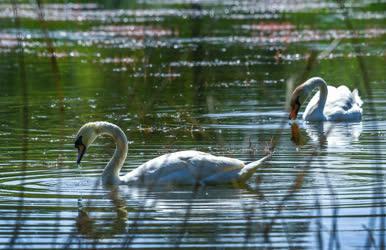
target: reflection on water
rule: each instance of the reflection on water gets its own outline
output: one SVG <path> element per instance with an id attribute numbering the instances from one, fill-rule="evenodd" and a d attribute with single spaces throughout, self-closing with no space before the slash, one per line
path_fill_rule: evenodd
<path id="1" fill-rule="evenodd" d="M 0 249 L 79 249 L 178 248 L 227 248 L 314 249 L 381 248 L 385 237 L 384 216 L 384 158 L 378 150 L 386 146 L 384 56 L 385 14 L 379 1 L 365 0 L 346 3 L 350 23 L 356 31 L 349 30 L 340 5 L 333 1 L 215 1 L 158 0 L 154 1 L 100 1 L 66 4 L 52 2 L 38 6 L 27 1 L 14 1 L 17 5 L 0 3 L 0 146 Z M 127 173 L 144 162 L 162 154 L 179 150 L 194 149 L 251 161 L 261 156 L 267 143 L 273 139 L 276 145 L 274 158 L 249 180 L 246 188 L 210 187 L 197 189 L 122 186 L 111 190 L 100 187 L 99 178 L 115 147 L 109 139 L 101 139 L 90 150 L 80 170 L 75 163 L 74 135 L 81 124 L 97 120 L 107 120 L 124 128 L 130 142 L 128 159 L 122 172 Z M 364 100 L 364 120 L 359 123 L 287 123 L 288 112 L 284 109 L 288 79 L 300 79 L 315 75 L 358 89 Z M 358 69 L 358 55 L 366 70 L 374 99 L 370 99 L 360 81 L 363 77 Z M 370 103 L 377 109 L 375 118 Z"/>
<path id="2" fill-rule="evenodd" d="M 116 214 L 115 218 L 111 218 L 110 216 L 97 218 L 92 218 L 89 213 L 92 211 L 87 211 L 87 207 L 84 207 L 82 203 L 83 202 L 81 198 L 78 199 L 78 216 L 76 219 L 76 226 L 79 233 L 88 237 L 96 239 L 101 238 L 108 238 L 118 234 L 126 233 L 126 224 L 128 217 L 128 212 L 125 203 L 127 202 L 121 198 L 119 194 L 118 188 L 112 188 L 107 194 L 112 204 L 113 209 Z"/>
<path id="3" fill-rule="evenodd" d="M 303 128 L 300 128 L 297 123 L 291 123 L 291 139 L 296 145 L 301 146 L 308 144 L 310 140 L 316 145 L 326 149 L 332 150 L 335 148 L 343 147 L 347 150 L 350 150 L 346 147 L 351 147 L 353 143 L 358 142 L 360 136 L 362 132 L 362 123 L 360 122 L 351 123 L 341 122 L 303 122 Z M 306 133 L 302 132 L 303 129 Z"/>
<path id="4" fill-rule="evenodd" d="M 325 147 L 331 148 L 338 147 L 346 147 L 346 149 L 351 146 L 353 142 L 357 142 L 362 131 L 362 123 L 340 123 L 336 124 L 329 122 L 317 124 L 305 124 L 306 131 L 312 141 L 317 142 L 320 146 Z"/>

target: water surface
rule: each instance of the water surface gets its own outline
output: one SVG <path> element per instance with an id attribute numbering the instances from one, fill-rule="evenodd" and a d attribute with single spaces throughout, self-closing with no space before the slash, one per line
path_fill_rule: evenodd
<path id="1" fill-rule="evenodd" d="M 333 1 L 273 1 L 209 1 L 152 1 L 101 1 L 65 4 L 59 1 L 38 7 L 28 1 L 15 7 L 10 3 L 0 3 L 0 215 L 0 249 L 107 248 L 169 248 L 173 247 L 302 249 L 327 248 L 358 249 L 383 246 L 385 240 L 384 207 L 384 157 L 386 116 L 385 101 L 385 13 L 379 0 L 348 1 L 345 8 Z M 179 150 L 193 149 L 252 161 L 263 156 L 265 147 L 273 140 L 276 144 L 275 156 L 249 180 L 246 188 L 210 187 L 196 189 L 183 187 L 150 188 L 121 186 L 115 189 L 107 189 L 100 186 L 99 177 L 114 149 L 113 141 L 101 137 L 88 151 L 81 166 L 75 164 L 74 136 L 82 124 L 96 120 L 105 120 L 118 124 L 129 138 L 129 153 L 123 173 L 158 155 Z M 305 123 L 300 120 L 294 126 L 287 122 L 286 97 L 291 88 L 311 76 L 320 76 L 333 85 L 345 84 L 351 88 L 358 88 L 364 102 L 364 121 L 356 123 Z"/>

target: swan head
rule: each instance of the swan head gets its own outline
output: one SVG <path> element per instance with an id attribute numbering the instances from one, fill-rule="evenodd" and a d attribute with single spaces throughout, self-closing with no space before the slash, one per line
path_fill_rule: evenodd
<path id="1" fill-rule="evenodd" d="M 298 113 L 303 102 L 305 101 L 306 97 L 304 97 L 304 88 L 302 85 L 304 84 L 302 84 L 295 89 L 292 95 L 290 103 L 290 110 L 289 119 L 292 120 L 296 119 Z"/>
<path id="2" fill-rule="evenodd" d="M 301 106 L 306 100 L 315 87 L 322 85 L 326 85 L 326 83 L 322 78 L 318 77 L 312 77 L 297 87 L 295 89 L 292 94 L 290 104 L 290 110 L 289 119 L 292 120 L 296 119 L 296 118 Z"/>
<path id="3" fill-rule="evenodd" d="M 85 153 L 87 148 L 92 144 L 97 137 L 98 136 L 98 132 L 97 127 L 98 127 L 98 123 L 94 122 L 90 122 L 82 126 L 79 130 L 76 136 L 75 144 L 75 148 L 79 149 L 78 150 L 77 165 L 81 162 L 82 158 Z"/>

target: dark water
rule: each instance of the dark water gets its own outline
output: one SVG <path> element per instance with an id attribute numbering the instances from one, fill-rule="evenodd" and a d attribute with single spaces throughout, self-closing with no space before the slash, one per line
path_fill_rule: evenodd
<path id="1" fill-rule="evenodd" d="M 93 3 L 47 4 L 41 9 L 29 2 L 16 6 L 4 1 L 0 6 L 0 249 L 107 248 L 168 248 L 175 247 L 305 249 L 343 249 L 382 248 L 385 238 L 384 159 L 386 117 L 385 100 L 385 10 L 383 1 L 349 1 L 344 8 L 332 1 L 209 1 L 160 0 L 156 1 L 97 1 Z M 124 186 L 111 190 L 101 187 L 98 182 L 102 170 L 114 150 L 114 144 L 107 138 L 99 139 L 86 155 L 80 168 L 75 163 L 74 135 L 86 121 L 108 120 L 123 128 L 130 141 L 128 157 L 123 172 L 128 172 L 145 161 L 164 153 L 188 149 L 194 149 L 250 161 L 262 156 L 265 148 L 272 138 L 277 142 L 276 153 L 270 162 L 250 179 L 247 188 L 211 187 L 195 190 L 188 188 L 131 188 Z M 298 120 L 299 132 L 287 122 L 286 97 L 291 88 L 310 76 L 320 76 L 333 85 L 345 84 L 351 88 L 358 88 L 364 102 L 364 121 L 357 123 L 305 123 Z"/>

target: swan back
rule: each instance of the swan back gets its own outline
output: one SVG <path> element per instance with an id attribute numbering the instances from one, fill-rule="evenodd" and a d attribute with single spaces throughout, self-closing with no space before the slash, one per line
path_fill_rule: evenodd
<path id="1" fill-rule="evenodd" d="M 303 115 L 303 119 L 309 121 L 360 121 L 362 114 L 362 101 L 358 94 L 358 92 L 356 89 L 351 92 L 346 86 L 342 85 L 337 88 L 333 86 L 327 86 L 328 92 L 326 100 L 324 107 L 319 106 L 320 96 L 321 94 L 319 90 L 312 98 L 308 104 Z"/>
<path id="2" fill-rule="evenodd" d="M 228 172 L 234 170 L 239 170 L 243 168 L 245 164 L 241 161 L 236 159 L 226 157 L 216 156 L 203 152 L 190 150 L 166 154 L 153 159 L 143 164 L 126 175 L 120 178 L 122 181 L 128 183 L 145 183 L 146 185 L 161 184 L 186 184 L 193 185 L 203 180 L 207 177 L 220 173 Z"/>

